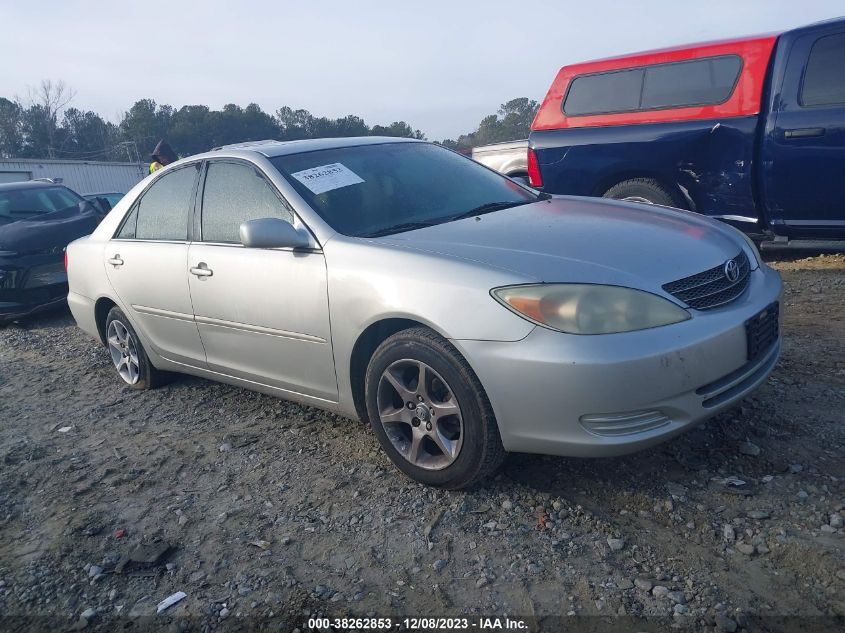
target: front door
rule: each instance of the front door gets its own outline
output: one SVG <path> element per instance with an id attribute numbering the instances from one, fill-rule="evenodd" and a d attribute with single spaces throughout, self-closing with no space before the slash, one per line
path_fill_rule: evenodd
<path id="1" fill-rule="evenodd" d="M 198 163 L 162 175 L 139 198 L 116 235 L 107 245 L 104 264 L 110 283 L 139 333 L 158 355 L 168 359 L 201 367 L 205 367 L 205 352 L 194 320 L 188 282 L 188 229 L 199 170 Z"/>
<path id="2" fill-rule="evenodd" d="M 239 238 L 239 224 L 250 219 L 278 217 L 294 222 L 293 211 L 258 168 L 247 162 L 221 160 L 209 162 L 204 178 L 198 235 L 189 248 L 189 281 L 196 322 L 205 348 L 210 369 L 259 383 L 332 401 L 337 400 L 337 385 L 330 336 L 325 258 L 320 250 L 262 249 L 242 247 Z"/>
<path id="3" fill-rule="evenodd" d="M 845 198 L 842 194 L 841 183 L 845 170 L 845 31 L 809 33 L 795 40 L 789 54 L 780 96 L 776 101 L 775 124 L 767 139 L 763 163 L 768 211 L 775 225 L 781 225 L 790 234 L 797 236 L 822 237 L 845 233 Z"/>

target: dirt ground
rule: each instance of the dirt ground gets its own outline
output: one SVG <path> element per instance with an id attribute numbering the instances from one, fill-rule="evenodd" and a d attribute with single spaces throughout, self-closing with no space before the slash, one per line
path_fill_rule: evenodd
<path id="1" fill-rule="evenodd" d="M 774 258 L 786 284 L 783 360 L 765 385 L 739 406 L 682 437 L 651 450 L 623 458 L 586 460 L 512 454 L 498 476 L 469 492 L 445 492 L 416 485 L 393 468 L 364 424 L 244 390 L 184 376 L 153 392 L 132 392 L 118 380 L 105 350 L 76 328 L 68 312 L 53 313 L 0 330 L 0 629 L 115 630 L 117 622 L 184 629 L 306 630 L 308 616 L 521 615 L 533 629 L 558 630 L 570 622 L 585 630 L 685 628 L 698 631 L 837 629 L 845 615 L 845 255 Z M 158 602 L 179 590 L 188 597 L 153 619 Z"/>

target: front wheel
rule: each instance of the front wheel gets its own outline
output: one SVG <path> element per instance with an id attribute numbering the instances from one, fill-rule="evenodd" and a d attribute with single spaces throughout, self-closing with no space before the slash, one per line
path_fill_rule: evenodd
<path id="1" fill-rule="evenodd" d="M 365 379 L 367 412 L 373 428 L 384 450 L 399 469 L 413 479 L 421 483 L 451 489 L 464 488 L 493 473 L 503 460 L 505 453 L 491 406 L 477 377 L 467 362 L 449 342 L 427 328 L 415 328 L 402 331 L 388 338 L 378 347 L 370 361 Z"/>

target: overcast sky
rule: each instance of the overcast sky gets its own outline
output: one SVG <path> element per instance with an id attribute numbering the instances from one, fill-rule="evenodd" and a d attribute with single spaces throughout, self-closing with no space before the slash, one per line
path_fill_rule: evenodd
<path id="1" fill-rule="evenodd" d="M 682 43 L 777 31 L 845 14 L 843 0 L 576 0 L 542 1 L 456 0 L 240 1 L 141 0 L 131 3 L 109 1 L 4 2 L 0 54 L 0 96 L 27 98 L 27 88 L 46 78 L 63 80 L 75 90 L 74 107 L 94 110 L 114 122 L 138 99 L 147 98 L 173 105 L 204 104 L 216 109 L 232 102 L 243 105 L 254 101 L 271 114 L 282 104 L 333 117 L 356 113 L 371 124 L 404 120 L 437 140 L 473 130 L 481 118 L 509 99 L 522 96 L 541 100 L 560 65 Z"/>

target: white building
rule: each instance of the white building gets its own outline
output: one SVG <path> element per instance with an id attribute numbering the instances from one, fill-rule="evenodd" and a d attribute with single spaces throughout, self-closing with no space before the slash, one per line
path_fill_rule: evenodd
<path id="1" fill-rule="evenodd" d="M 0 183 L 17 182 L 40 178 L 61 179 L 62 184 L 82 195 L 115 192 L 124 193 L 148 175 L 148 165 L 141 163 L 27 159 L 0 158 Z"/>

